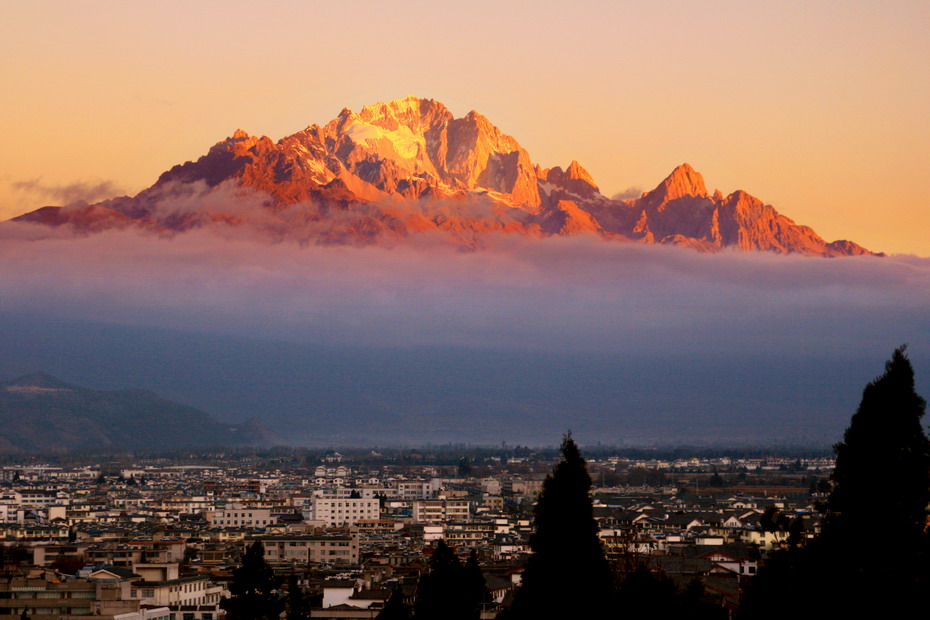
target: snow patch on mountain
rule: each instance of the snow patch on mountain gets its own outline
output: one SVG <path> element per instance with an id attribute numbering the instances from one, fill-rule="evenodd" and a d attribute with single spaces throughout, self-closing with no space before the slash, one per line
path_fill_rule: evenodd
<path id="1" fill-rule="evenodd" d="M 381 127 L 362 122 L 358 122 L 349 126 L 346 130 L 346 135 L 357 144 L 374 148 L 380 155 L 389 157 L 391 152 L 383 148 L 385 142 L 390 145 L 393 153 L 405 159 L 413 159 L 426 152 L 426 145 L 424 137 L 414 133 L 407 125 L 400 125 L 396 131 L 387 130 Z"/>

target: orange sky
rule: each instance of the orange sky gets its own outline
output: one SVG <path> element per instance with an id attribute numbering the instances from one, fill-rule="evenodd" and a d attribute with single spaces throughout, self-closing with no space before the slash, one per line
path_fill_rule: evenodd
<path id="1" fill-rule="evenodd" d="M 865 2 L 521 2 L 279 2 L 266 4 L 226 2 L 6 2 L 1 4 L 0 71 L 0 219 L 55 202 L 63 187 L 105 184 L 99 191 L 137 192 L 172 165 L 195 158 L 238 127 L 276 139 L 335 116 L 339 110 L 411 94 L 438 99 L 460 116 L 475 108 L 520 141 L 543 167 L 580 160 L 609 195 L 631 187 L 652 188 L 676 165 L 686 160 L 702 172 L 710 188 L 747 190 L 828 239 L 849 238 L 875 250 L 930 255 L 927 197 L 930 179 L 930 2 Z"/>

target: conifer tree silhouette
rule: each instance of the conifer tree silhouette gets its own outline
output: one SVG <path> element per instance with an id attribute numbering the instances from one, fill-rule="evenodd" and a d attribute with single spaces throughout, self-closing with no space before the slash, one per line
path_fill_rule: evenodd
<path id="1" fill-rule="evenodd" d="M 561 449 L 563 457 L 545 481 L 534 511 L 534 532 L 529 540 L 532 551 L 511 608 L 506 615 L 507 620 L 526 620 L 544 618 L 600 618 L 609 616 L 613 590 L 613 577 L 598 536 L 598 527 L 593 515 L 593 507 L 589 492 L 592 484 L 586 465 L 570 433 L 563 438 Z"/>

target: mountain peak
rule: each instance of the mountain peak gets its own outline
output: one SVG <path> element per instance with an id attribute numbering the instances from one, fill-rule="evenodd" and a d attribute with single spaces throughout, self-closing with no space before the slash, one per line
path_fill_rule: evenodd
<path id="1" fill-rule="evenodd" d="M 178 233 L 217 222 L 262 226 L 240 215 L 234 204 L 225 212 L 226 197 L 208 198 L 204 208 L 180 217 L 160 206 L 165 197 L 189 194 L 186 185 L 204 181 L 209 189 L 228 181 L 267 196 L 268 216 L 277 220 L 284 212 L 305 214 L 306 226 L 293 227 L 287 218 L 280 221 L 286 237 L 328 243 L 376 243 L 381 239 L 402 239 L 415 232 L 435 231 L 457 244 L 472 248 L 492 232 L 544 236 L 593 232 L 610 239 L 686 245 L 707 251 L 728 247 L 829 256 L 861 253 L 851 243 L 828 244 L 807 227 L 799 226 L 759 200 L 739 191 L 725 198 L 721 192 L 708 193 L 702 175 L 686 162 L 676 167 L 656 188 L 634 201 L 610 200 L 601 194 L 592 176 L 574 159 L 567 168 L 540 168 L 518 142 L 474 109 L 459 119 L 437 100 L 408 96 L 363 107 L 358 114 L 347 108 L 325 125 L 314 125 L 274 143 L 269 138 L 252 136 L 240 129 L 196 161 L 175 166 L 137 196 L 83 209 L 42 208 L 16 220 L 54 227 L 67 225 L 79 234 L 132 226 Z M 494 216 L 479 215 L 473 208 L 475 201 L 492 206 Z M 348 212 L 349 217 L 329 215 Z"/>
<path id="2" fill-rule="evenodd" d="M 686 196 L 709 197 L 702 175 L 688 164 L 684 163 L 676 167 L 647 197 L 652 201 L 662 203 Z"/>
<path id="3" fill-rule="evenodd" d="M 556 166 L 546 172 L 546 181 L 580 196 L 591 197 L 599 192 L 599 188 L 589 173 L 576 161 L 573 159 L 567 169 L 563 172 L 560 166 Z"/>
<path id="4" fill-rule="evenodd" d="M 27 390 L 46 391 L 73 390 L 74 386 L 44 372 L 35 372 L 13 379 L 2 384 L 7 391 L 23 391 Z"/>
<path id="5" fill-rule="evenodd" d="M 575 160 L 572 160 L 566 172 L 569 179 L 576 180 L 581 180 L 593 186 L 597 187 L 596 183 L 589 173 Z"/>
<path id="6" fill-rule="evenodd" d="M 411 95 L 403 98 L 364 106 L 358 115 L 362 122 L 383 127 L 394 132 L 402 124 L 417 133 L 437 119 L 451 118 L 451 114 L 443 104 L 432 99 L 421 98 Z"/>

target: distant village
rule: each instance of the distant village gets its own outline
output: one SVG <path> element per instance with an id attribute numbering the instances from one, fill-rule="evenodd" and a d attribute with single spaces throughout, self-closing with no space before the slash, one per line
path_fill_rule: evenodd
<path id="1" fill-rule="evenodd" d="M 315 457 L 242 455 L 179 463 L 165 457 L 107 464 L 11 464 L 0 469 L 0 537 L 3 543 L 0 618 L 42 617 L 135 620 L 216 620 L 225 616 L 219 604 L 247 546 L 260 539 L 267 562 L 284 581 L 298 586 L 311 603 L 310 618 L 376 618 L 395 589 L 401 588 L 405 601 L 415 601 L 418 577 L 428 569 L 429 558 L 440 539 L 464 560 L 475 549 L 489 594 L 480 617 L 493 618 L 507 606 L 524 568 L 532 526 L 532 506 L 555 459 L 550 455 L 464 457 L 451 464 L 431 464 L 429 454 L 409 454 L 401 460 L 368 453 L 363 459 L 330 451 Z M 815 457 L 633 459 L 616 455 L 588 458 L 599 537 L 612 562 L 634 561 L 660 570 L 682 585 L 700 579 L 706 599 L 734 613 L 741 593 L 771 551 L 785 546 L 791 536 L 812 537 L 819 529 L 818 503 L 834 459 Z"/>

